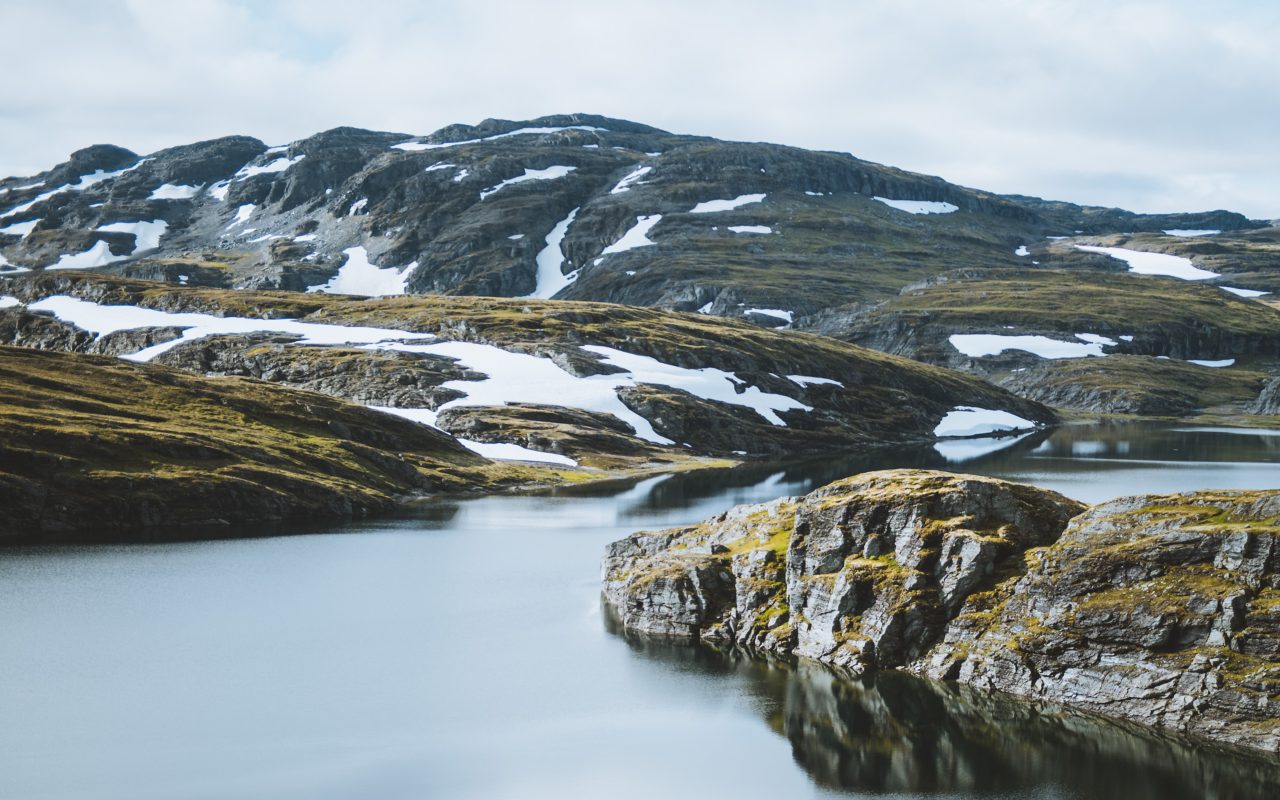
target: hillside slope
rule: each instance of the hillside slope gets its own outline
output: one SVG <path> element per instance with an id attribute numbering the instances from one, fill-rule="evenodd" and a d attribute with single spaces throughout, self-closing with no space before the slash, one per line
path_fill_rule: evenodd
<path id="1" fill-rule="evenodd" d="M 503 471 L 436 430 L 320 395 L 241 379 L 210 379 L 159 366 L 133 364 L 114 358 L 0 346 L 0 506 L 0 542 L 110 539 L 146 527 L 155 537 L 176 538 L 191 528 L 243 536 L 244 527 L 358 516 L 391 509 L 403 496 L 497 487 L 503 481 Z"/>
<path id="2" fill-rule="evenodd" d="M 974 407 L 1015 416 L 1027 427 L 1056 420 L 1048 409 L 973 377 L 811 334 L 768 330 L 740 321 L 608 304 L 449 297 L 399 297 L 362 300 L 318 294 L 230 291 L 106 277 L 88 273 L 48 272 L 6 279 L 0 291 L 12 297 L 0 312 L 0 341 L 29 347 L 106 353 L 169 364 L 202 373 L 256 377 L 320 391 L 375 406 L 484 442 L 516 444 L 577 459 L 591 455 L 604 440 L 585 441 L 576 449 L 571 440 L 602 436 L 620 447 L 619 433 L 632 441 L 626 447 L 656 447 L 724 456 L 818 452 L 879 443 L 933 440 L 939 423 L 958 407 Z M 550 424 L 533 410 L 512 410 L 518 406 L 553 410 L 578 432 L 533 443 L 528 428 Z"/>
<path id="3" fill-rule="evenodd" d="M 745 318 L 774 327 L 828 307 L 886 299 L 912 282 L 955 268 L 1017 266 L 1015 249 L 1044 242 L 1044 237 L 1186 228 L 1245 230 L 1261 225 L 1229 212 L 1154 216 L 993 194 L 836 153 L 674 134 L 628 121 L 578 114 L 448 127 L 425 137 L 339 127 L 277 148 L 247 137 L 232 137 L 162 150 L 144 158 L 114 145 L 91 146 L 45 174 L 0 180 L 0 270 L 94 268 L 139 277 L 226 287 L 303 289 L 310 287 L 369 294 L 414 293 L 551 297 L 614 302 Z"/>

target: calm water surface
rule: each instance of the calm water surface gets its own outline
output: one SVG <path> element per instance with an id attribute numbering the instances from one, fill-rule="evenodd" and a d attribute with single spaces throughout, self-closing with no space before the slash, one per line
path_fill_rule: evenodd
<path id="1" fill-rule="evenodd" d="M 691 522 L 737 504 L 799 493 L 850 473 L 889 466 L 941 466 L 1032 482 L 1090 502 L 1151 490 L 1280 487 L 1280 436 L 1228 430 L 1132 426 L 1067 428 L 982 455 L 984 445 L 885 453 L 807 464 L 651 479 L 633 487 L 437 503 L 408 518 L 354 525 L 324 534 L 246 540 L 0 551 L 0 798 L 634 798 L 830 796 L 1032 798 L 1244 798 L 1280 796 L 1280 764 L 1162 738 L 1090 717 L 892 674 L 858 682 L 811 664 L 792 664 L 622 636 L 602 614 L 598 599 L 599 558 L 605 544 L 635 530 Z"/>

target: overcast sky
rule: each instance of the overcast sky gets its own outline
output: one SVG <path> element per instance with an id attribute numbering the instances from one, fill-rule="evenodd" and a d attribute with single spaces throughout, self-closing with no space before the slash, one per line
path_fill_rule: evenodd
<path id="1" fill-rule="evenodd" d="M 140 151 L 241 132 L 277 145 L 339 124 L 424 134 L 450 123 L 580 111 L 629 118 L 673 131 L 842 151 L 981 188 L 1152 212 L 1228 208 L 1262 218 L 1280 218 L 1280 2 L 1197 2 L 982 1 L 718 0 L 275 0 L 0 0 L 7 77 L 0 92 L 0 174 L 26 175 L 47 168 L 88 143 L 111 142 Z"/>

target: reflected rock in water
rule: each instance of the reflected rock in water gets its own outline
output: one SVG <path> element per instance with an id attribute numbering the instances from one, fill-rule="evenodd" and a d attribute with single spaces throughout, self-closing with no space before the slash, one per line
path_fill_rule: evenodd
<path id="1" fill-rule="evenodd" d="M 820 785 L 835 790 L 879 793 L 993 795 L 1022 797 L 1121 798 L 1128 800 L 1234 800 L 1273 797 L 1280 782 L 1280 763 L 1251 753 L 1157 734 L 1137 726 L 1043 703 L 890 671 L 851 676 L 815 662 L 772 659 L 621 631 L 614 620 L 611 625 L 640 656 L 671 668 L 740 680 L 747 700 L 770 728 L 790 741 L 795 761 Z"/>

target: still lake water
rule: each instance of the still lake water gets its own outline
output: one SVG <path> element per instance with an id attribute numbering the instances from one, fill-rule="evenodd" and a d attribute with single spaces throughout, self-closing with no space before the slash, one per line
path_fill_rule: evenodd
<path id="1" fill-rule="evenodd" d="M 619 635 L 598 605 L 599 561 L 604 545 L 635 530 L 689 523 L 738 504 L 799 493 L 860 470 L 896 466 L 933 466 L 1033 482 L 1092 503 L 1126 494 L 1194 488 L 1280 488 L 1280 437 L 1270 433 L 1135 425 L 1066 427 L 981 456 L 973 446 L 952 447 L 950 463 L 932 449 L 651 479 L 630 487 L 440 502 L 401 518 L 346 526 L 323 534 L 172 544 L 0 550 L 0 798 L 672 798 L 856 796 L 1002 798 L 1243 798 L 1280 797 L 1280 761 L 1221 752 L 1081 715 L 891 673 L 858 682 L 809 663 L 792 664 Z"/>

